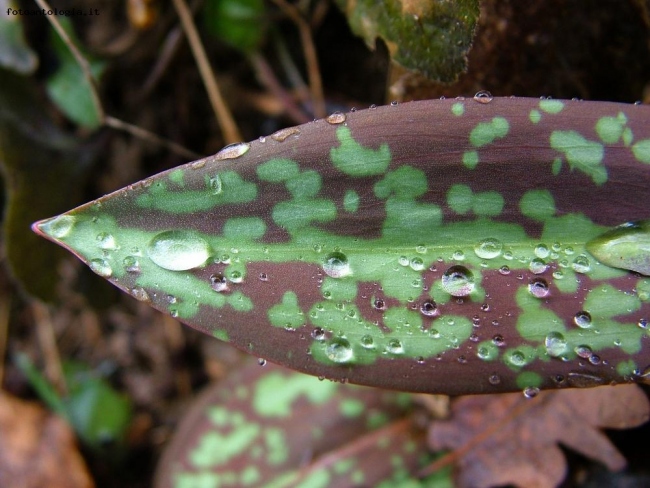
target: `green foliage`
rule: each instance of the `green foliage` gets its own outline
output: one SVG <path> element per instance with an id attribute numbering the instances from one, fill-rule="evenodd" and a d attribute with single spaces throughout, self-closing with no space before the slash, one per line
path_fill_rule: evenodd
<path id="1" fill-rule="evenodd" d="M 35 70 L 38 64 L 38 59 L 35 53 L 26 43 L 21 18 L 17 15 L 9 15 L 5 12 L 0 12 L 0 68 L 5 68 L 21 74 L 30 74 Z M 7 6 L 9 11 L 14 6 L 12 2 L 4 2 L 1 7 Z"/>
<path id="2" fill-rule="evenodd" d="M 207 0 L 203 6 L 204 24 L 208 32 L 245 53 L 251 53 L 258 49 L 265 36 L 266 26 L 265 6 L 263 0 Z"/>

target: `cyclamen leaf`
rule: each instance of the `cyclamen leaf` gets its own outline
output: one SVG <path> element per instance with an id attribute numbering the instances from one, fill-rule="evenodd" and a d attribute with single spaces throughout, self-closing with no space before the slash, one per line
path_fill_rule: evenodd
<path id="1" fill-rule="evenodd" d="M 470 99 L 413 102 L 343 114 L 282 131 L 257 141 L 227 147 L 214 156 L 160 174 L 59 216 L 36 224 L 34 230 L 67 248 L 121 289 L 196 328 L 259 356 L 313 375 L 394 389 L 455 394 L 569 386 L 590 386 L 632 380 L 648 366 L 646 318 L 650 315 L 650 279 L 614 266 L 603 234 L 620 223 L 648 219 L 646 195 L 650 179 L 650 107 L 623 104 L 478 96 Z M 601 235 L 594 246 L 605 249 L 602 263 L 587 251 L 585 245 Z M 646 246 L 626 246 L 625 254 L 648 256 Z"/>

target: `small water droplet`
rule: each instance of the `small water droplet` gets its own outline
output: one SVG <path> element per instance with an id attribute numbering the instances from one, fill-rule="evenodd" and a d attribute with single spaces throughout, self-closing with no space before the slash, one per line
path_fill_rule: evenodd
<path id="1" fill-rule="evenodd" d="M 334 252 L 327 255 L 323 267 L 323 271 L 329 276 L 333 278 L 341 278 L 351 274 L 351 270 L 346 255 L 340 252 Z"/>
<path id="2" fill-rule="evenodd" d="M 592 350 L 589 346 L 585 345 L 579 345 L 574 348 L 574 352 L 580 357 L 586 359 L 588 358 L 593 354 Z"/>
<path id="3" fill-rule="evenodd" d="M 483 312 L 489 312 L 490 310 L 490 305 L 486 303 L 483 303 L 480 307 Z"/>
<path id="4" fill-rule="evenodd" d="M 233 283 L 241 283 L 243 280 L 243 274 L 239 271 L 237 270 L 233 270 L 228 273 L 228 280 L 232 282 Z"/>
<path id="5" fill-rule="evenodd" d="M 116 241 L 113 235 L 109 233 L 103 232 L 96 235 L 96 240 L 100 249 L 107 250 L 113 250 L 117 249 Z"/>
<path id="6" fill-rule="evenodd" d="M 424 269 L 424 263 L 422 259 L 418 257 L 415 257 L 410 260 L 410 266 L 413 270 L 418 271 L 420 271 Z"/>
<path id="7" fill-rule="evenodd" d="M 219 274 L 212 274 L 209 279 L 210 279 L 210 284 L 213 290 L 217 292 L 225 292 L 229 290 L 227 279 L 223 275 Z"/>
<path id="8" fill-rule="evenodd" d="M 500 256 L 503 248 L 503 244 L 498 240 L 494 238 L 487 238 L 482 240 L 476 245 L 474 249 L 477 256 L 483 259 L 493 259 Z"/>
<path id="9" fill-rule="evenodd" d="M 483 104 L 487 104 L 491 102 L 493 98 L 492 94 L 488 91 L 483 90 L 476 93 L 473 98 L 476 102 Z"/>
<path id="10" fill-rule="evenodd" d="M 139 301 L 148 302 L 150 301 L 150 298 L 148 294 L 144 288 L 140 287 L 134 287 L 131 291 L 131 295 Z"/>
<path id="11" fill-rule="evenodd" d="M 384 310 L 386 309 L 386 305 L 384 300 L 382 299 L 375 299 L 373 303 L 373 307 L 378 310 Z"/>
<path id="12" fill-rule="evenodd" d="M 463 251 L 461 250 L 457 250 L 453 253 L 452 258 L 453 259 L 458 261 L 462 261 L 465 259 L 465 255 Z"/>
<path id="13" fill-rule="evenodd" d="M 222 181 L 219 175 L 218 174 L 214 176 L 209 178 L 208 183 L 208 187 L 209 187 L 212 194 L 215 195 L 221 194 L 223 189 L 222 186 Z"/>
<path id="14" fill-rule="evenodd" d="M 74 226 L 76 219 L 75 217 L 68 215 L 63 215 L 43 221 L 37 224 L 38 230 L 54 238 L 60 239 L 66 237 L 70 232 Z"/>
<path id="15" fill-rule="evenodd" d="M 326 118 L 326 121 L 331 124 L 340 124 L 346 121 L 346 116 L 344 113 L 338 112 L 334 112 Z"/>
<path id="16" fill-rule="evenodd" d="M 396 100 L 392 101 L 391 101 L 390 105 L 393 106 L 393 107 L 398 105 L 398 101 L 394 101 Z"/>
<path id="17" fill-rule="evenodd" d="M 535 258 L 530 261 L 529 266 L 529 270 L 534 274 L 540 274 L 544 273 L 547 269 L 547 265 L 543 259 L 539 258 Z"/>
<path id="18" fill-rule="evenodd" d="M 493 344 L 499 347 L 503 347 L 505 345 L 505 341 L 502 335 L 498 334 L 497 334 L 493 336 L 492 340 Z"/>
<path id="19" fill-rule="evenodd" d="M 326 348 L 326 355 L 331 361 L 340 364 L 347 363 L 353 360 L 353 350 L 348 340 L 344 338 L 333 338 Z"/>
<path id="20" fill-rule="evenodd" d="M 488 377 L 488 381 L 491 385 L 495 386 L 500 384 L 501 383 L 501 379 L 499 375 L 497 374 L 493 374 Z"/>
<path id="21" fill-rule="evenodd" d="M 567 349 L 567 341 L 563 335 L 559 332 L 554 331 L 548 334 L 545 339 L 545 344 L 546 350 L 548 355 L 552 357 L 559 357 L 566 353 Z"/>
<path id="22" fill-rule="evenodd" d="M 589 357 L 588 361 L 589 359 L 590 364 L 595 365 L 597 365 L 601 363 L 601 357 L 595 354 L 593 354 Z"/>
<path id="23" fill-rule="evenodd" d="M 511 352 L 507 359 L 510 364 L 517 367 L 521 367 L 525 365 L 526 363 L 526 358 L 524 353 L 518 350 L 516 350 Z"/>
<path id="24" fill-rule="evenodd" d="M 89 267 L 97 274 L 101 276 L 106 278 L 112 276 L 113 271 L 110 265 L 106 260 L 100 259 L 92 259 L 89 263 Z"/>
<path id="25" fill-rule="evenodd" d="M 523 393 L 524 397 L 528 399 L 531 399 L 535 397 L 539 394 L 540 390 L 539 388 L 535 387 L 528 387 L 524 388 Z"/>
<path id="26" fill-rule="evenodd" d="M 208 244 L 204 239 L 194 232 L 182 230 L 172 230 L 163 232 L 156 235 L 150 242 L 147 247 L 147 253 L 150 259 L 157 265 L 165 269 L 175 271 L 180 271 L 187 270 L 199 267 L 205 263 L 210 254 L 210 249 Z"/>
<path id="27" fill-rule="evenodd" d="M 499 268 L 499 273 L 503 275 L 509 275 L 511 271 L 510 270 L 509 266 L 504 265 Z"/>
<path id="28" fill-rule="evenodd" d="M 591 327 L 592 323 L 592 317 L 588 312 L 584 311 L 580 311 L 575 314 L 573 321 L 579 327 L 583 328 L 587 328 Z"/>
<path id="29" fill-rule="evenodd" d="M 372 336 L 368 334 L 362 336 L 360 340 L 361 346 L 367 349 L 372 349 L 375 347 L 374 340 Z"/>
<path id="30" fill-rule="evenodd" d="M 263 358 L 258 358 L 258 365 L 262 367 L 264 367 L 267 363 L 267 361 Z"/>
<path id="31" fill-rule="evenodd" d="M 456 265 L 449 268 L 442 276 L 442 288 L 448 293 L 453 296 L 460 297 L 467 296 L 474 290 L 475 286 L 474 278 L 472 272 L 464 266 Z"/>
<path id="32" fill-rule="evenodd" d="M 640 328 L 645 329 L 648 327 L 648 322 L 645 318 L 641 318 L 638 322 L 637 324 Z"/>
<path id="33" fill-rule="evenodd" d="M 282 129 L 273 133 L 270 137 L 274 140 L 278 142 L 283 142 L 292 135 L 298 137 L 302 131 L 297 127 L 290 127 L 288 128 Z"/>
<path id="34" fill-rule="evenodd" d="M 123 260 L 123 264 L 125 268 L 126 271 L 130 273 L 138 273 L 141 271 L 139 262 L 137 258 L 135 256 L 129 255 L 130 256 L 126 256 Z"/>
<path id="35" fill-rule="evenodd" d="M 584 274 L 589 272 L 591 268 L 590 262 L 586 255 L 581 254 L 575 258 L 571 266 L 575 272 Z"/>
<path id="36" fill-rule="evenodd" d="M 423 302 L 420 308 L 420 312 L 424 315 L 429 317 L 437 315 L 438 311 L 436 303 L 432 300 L 428 300 L 424 302 Z"/>
<path id="37" fill-rule="evenodd" d="M 546 297 L 549 293 L 549 288 L 548 284 L 545 280 L 541 278 L 537 278 L 532 281 L 529 285 L 529 290 L 531 294 L 537 298 L 542 298 Z"/>
<path id="38" fill-rule="evenodd" d="M 387 344 L 386 348 L 387 352 L 391 353 L 392 354 L 402 354 L 404 353 L 404 349 L 402 344 L 400 340 L 396 339 L 390 339 Z"/>
<path id="39" fill-rule="evenodd" d="M 564 249 L 564 253 L 567 255 L 573 255 L 575 251 L 574 250 L 572 247 L 568 246 Z"/>
<path id="40" fill-rule="evenodd" d="M 235 159 L 241 156 L 247 152 L 250 148 L 250 144 L 243 142 L 228 145 L 219 151 L 214 157 L 215 160 L 222 160 Z"/>
<path id="41" fill-rule="evenodd" d="M 429 330 L 429 336 L 435 339 L 439 339 L 441 336 L 441 335 L 438 329 L 432 328 L 430 329 Z"/>
<path id="42" fill-rule="evenodd" d="M 324 340 L 326 335 L 324 330 L 322 328 L 318 327 L 312 331 L 311 335 L 313 339 L 318 341 L 322 341 Z"/>

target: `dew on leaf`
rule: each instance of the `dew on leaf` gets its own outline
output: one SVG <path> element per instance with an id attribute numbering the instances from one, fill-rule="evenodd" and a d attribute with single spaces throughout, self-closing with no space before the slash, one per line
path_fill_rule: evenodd
<path id="1" fill-rule="evenodd" d="M 473 99 L 477 102 L 482 104 L 486 104 L 490 103 L 493 99 L 492 95 L 489 91 L 481 90 L 474 95 Z"/>
<path id="2" fill-rule="evenodd" d="M 526 358 L 524 353 L 518 350 L 514 350 L 516 351 L 512 351 L 507 357 L 507 360 L 511 365 L 519 367 L 524 366 L 526 363 Z"/>
<path id="3" fill-rule="evenodd" d="M 139 262 L 137 258 L 135 256 L 129 255 L 130 256 L 126 256 L 123 260 L 123 264 L 125 268 L 126 271 L 130 273 L 138 273 L 141 271 Z"/>
<path id="4" fill-rule="evenodd" d="M 103 232 L 96 235 L 96 240 L 100 249 L 107 250 L 113 250 L 117 249 L 116 241 L 113 235 L 109 233 Z"/>
<path id="5" fill-rule="evenodd" d="M 243 142 L 228 145 L 215 154 L 214 159 L 219 160 L 223 160 L 234 159 L 239 157 L 246 153 L 250 148 L 250 144 Z"/>
<path id="6" fill-rule="evenodd" d="M 567 341 L 563 335 L 559 332 L 554 331 L 548 334 L 545 339 L 545 345 L 547 354 L 552 357 L 559 357 L 566 353 L 567 349 Z"/>
<path id="7" fill-rule="evenodd" d="M 68 215 L 62 215 L 51 219 L 43 221 L 37 224 L 38 229 L 45 234 L 58 239 L 66 237 L 70 232 L 74 226 L 76 220 L 75 217 Z"/>
<path id="8" fill-rule="evenodd" d="M 353 350 L 348 340 L 344 338 L 333 338 L 326 348 L 326 354 L 329 360 L 336 363 L 341 364 L 347 363 L 353 360 Z"/>
<path id="9" fill-rule="evenodd" d="M 523 394 L 525 398 L 530 399 L 534 398 L 535 397 L 539 394 L 540 390 L 539 388 L 535 387 L 528 387 L 523 390 Z"/>
<path id="10" fill-rule="evenodd" d="M 499 273 L 503 275 L 509 275 L 511 271 L 510 270 L 509 266 L 504 265 L 499 268 Z"/>
<path id="11" fill-rule="evenodd" d="M 173 271 L 180 271 L 196 268 L 204 264 L 210 255 L 210 249 L 208 243 L 200 236 L 190 231 L 180 230 L 172 230 L 157 234 L 149 243 L 147 247 L 147 254 L 152 261 L 161 268 Z"/>
<path id="12" fill-rule="evenodd" d="M 282 129 L 273 133 L 270 137 L 274 140 L 278 142 L 283 142 L 291 136 L 296 136 L 296 137 L 300 135 L 301 131 L 298 127 L 290 127 L 288 128 Z"/>
<path id="13" fill-rule="evenodd" d="M 223 275 L 219 274 L 212 274 L 210 277 L 210 284 L 213 290 L 217 292 L 223 292 L 228 291 L 229 287 L 228 288 L 228 283 L 226 279 Z"/>
<path id="14" fill-rule="evenodd" d="M 418 271 L 420 271 L 424 269 L 424 263 L 422 259 L 418 257 L 413 257 L 410 262 L 410 266 L 413 270 Z"/>
<path id="15" fill-rule="evenodd" d="M 110 265 L 106 260 L 102 259 L 92 259 L 89 263 L 89 267 L 97 274 L 105 278 L 112 276 L 113 271 Z"/>
<path id="16" fill-rule="evenodd" d="M 591 348 L 589 346 L 585 345 L 579 345 L 574 348 L 574 352 L 580 357 L 586 359 L 590 357 L 593 353 Z"/>
<path id="17" fill-rule="evenodd" d="M 544 273 L 547 269 L 548 266 L 544 260 L 540 258 L 535 258 L 530 261 L 529 266 L 529 270 L 534 274 L 540 274 Z"/>
<path id="18" fill-rule="evenodd" d="M 367 349 L 372 349 L 375 347 L 374 340 L 372 336 L 368 334 L 364 335 L 360 338 L 360 340 L 361 346 Z"/>
<path id="19" fill-rule="evenodd" d="M 483 259 L 493 259 L 500 256 L 503 248 L 503 244 L 498 240 L 494 238 L 488 238 L 480 241 L 474 248 L 474 250 L 477 256 Z"/>
<path id="20" fill-rule="evenodd" d="M 550 252 L 548 248 L 545 244 L 539 244 L 535 247 L 534 252 L 536 256 L 537 257 L 541 259 L 545 259 L 549 256 Z"/>
<path id="21" fill-rule="evenodd" d="M 500 384 L 501 383 L 501 379 L 499 375 L 497 374 L 493 374 L 488 377 L 488 381 L 491 385 L 495 386 Z"/>
<path id="22" fill-rule="evenodd" d="M 346 255 L 340 252 L 334 252 L 327 255 L 324 262 L 323 267 L 324 272 L 329 276 L 333 278 L 341 278 L 351 274 L 351 270 Z"/>
<path id="23" fill-rule="evenodd" d="M 144 302 L 149 302 L 150 298 L 148 294 L 144 288 L 140 287 L 134 287 L 131 291 L 131 295 L 138 300 Z"/>
<path id="24" fill-rule="evenodd" d="M 469 295 L 474 290 L 475 286 L 474 278 L 472 272 L 466 267 L 460 265 L 456 265 L 449 268 L 442 276 L 442 288 L 448 293 L 453 296 L 462 297 Z"/>
<path id="25" fill-rule="evenodd" d="M 585 328 L 589 328 L 592 324 L 592 320 L 591 316 L 588 312 L 584 311 L 580 311 L 575 314 L 574 318 L 574 322 L 578 327 Z"/>
<path id="26" fill-rule="evenodd" d="M 400 340 L 396 339 L 390 339 L 387 344 L 386 347 L 387 352 L 391 353 L 392 354 L 402 354 L 404 353 L 404 349 L 402 344 Z"/>
<path id="27" fill-rule="evenodd" d="M 336 124 L 340 124 L 346 121 L 346 116 L 344 113 L 338 112 L 334 112 L 326 118 L 326 121 L 331 124 L 335 125 Z"/>
<path id="28" fill-rule="evenodd" d="M 578 255 L 573 261 L 571 266 L 575 272 L 585 274 L 583 273 L 588 273 L 591 269 L 591 265 L 589 259 L 584 255 Z"/>
<path id="29" fill-rule="evenodd" d="M 549 288 L 548 284 L 545 280 L 541 278 L 537 278 L 530 282 L 529 287 L 528 287 L 531 294 L 537 298 L 542 298 L 546 297 L 549 293 Z"/>
<path id="30" fill-rule="evenodd" d="M 421 306 L 420 307 L 420 311 L 423 315 L 431 317 L 431 316 L 435 316 L 438 312 L 437 306 L 435 302 L 432 300 L 428 300 L 424 302 L 423 302 Z"/>

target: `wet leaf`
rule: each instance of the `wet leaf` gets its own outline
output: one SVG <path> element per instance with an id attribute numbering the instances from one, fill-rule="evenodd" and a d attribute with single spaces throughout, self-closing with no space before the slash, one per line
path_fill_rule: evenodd
<path id="1" fill-rule="evenodd" d="M 646 395 L 636 384 L 582 390 L 569 390 L 540 393 L 535 399 L 526 399 L 520 394 L 475 396 L 460 398 L 453 403 L 451 421 L 433 422 L 429 432 L 429 444 L 432 449 L 457 449 L 464 452 L 457 465 L 459 486 L 484 487 L 511 485 L 517 486 L 558 487 L 565 476 L 567 467 L 565 458 L 558 443 L 602 463 L 611 470 L 621 470 L 626 461 L 600 429 L 624 429 L 638 426 L 647 421 L 650 409 Z"/>
<path id="2" fill-rule="evenodd" d="M 32 73 L 36 68 L 38 64 L 38 57 L 28 45 L 25 39 L 21 17 L 12 13 L 15 9 L 16 5 L 11 1 L 2 1 L 0 4 L 0 34 L 0 67 L 10 70 L 23 75 Z"/>
<path id="3" fill-rule="evenodd" d="M 381 38 L 386 44 L 393 60 L 406 68 L 417 71 L 434 80 L 446 82 L 453 82 L 460 73 L 466 70 L 467 62 L 467 53 L 471 46 L 473 34 L 479 15 L 479 0 L 389 0 L 382 2 L 371 0 L 337 0 L 338 6 L 344 11 L 353 32 L 362 37 L 370 48 L 374 49 L 376 39 Z"/>
<path id="4" fill-rule="evenodd" d="M 0 69 L 0 168 L 3 172 L 7 198 L 3 225 L 7 258 L 13 274 L 19 281 L 25 291 L 46 301 L 52 301 L 55 297 L 55 285 L 59 279 L 58 264 L 64 253 L 45 245 L 29 231 L 29 225 L 36 219 L 62 211 L 80 202 L 92 155 L 89 146 L 82 151 L 78 141 L 56 128 L 48 117 L 33 80 Z M 61 183 L 65 182 L 63 191 Z"/>
<path id="5" fill-rule="evenodd" d="M 366 486 L 433 486 L 443 488 L 451 485 L 448 473 L 443 472 L 419 482 L 412 474 L 432 457 L 424 447 L 424 433 L 412 425 L 409 416 L 413 408 L 410 395 L 323 381 L 268 364 L 264 367 L 252 364 L 232 374 L 226 381 L 210 387 L 198 398 L 185 416 L 159 464 L 155 484 L 159 488 L 191 486 L 262 486 L 288 487 L 311 483 L 331 487 Z"/>
<path id="6" fill-rule="evenodd" d="M 622 222 L 647 219 L 646 190 L 650 181 L 650 107 L 610 103 L 490 97 L 482 92 L 473 99 L 422 101 L 353 112 L 280 131 L 257 141 L 229 146 L 213 156 L 160 174 L 35 226 L 36 231 L 71 250 L 96 272 L 126 292 L 200 330 L 260 357 L 315 375 L 393 389 L 453 394 L 501 392 L 534 388 L 581 387 L 635 380 L 648 366 L 647 319 L 650 315 L 650 278 L 602 263 L 586 250 L 586 244 Z M 642 239 L 624 252 L 648 256 Z"/>
<path id="7" fill-rule="evenodd" d="M 59 67 L 48 79 L 46 85 L 47 92 L 53 102 L 65 113 L 68 118 L 78 124 L 91 129 L 99 127 L 102 123 L 99 113 L 94 105 L 89 84 L 76 60 L 64 42 L 55 31 L 51 30 L 51 42 L 59 62 Z M 63 16 L 59 20 L 72 40 L 82 52 L 90 65 L 90 69 L 95 79 L 99 78 L 106 65 L 104 61 L 98 60 L 86 53 L 80 48 L 80 44 L 74 33 L 71 22 Z"/>
<path id="8" fill-rule="evenodd" d="M 257 50 L 264 37 L 266 28 L 264 2 L 260 0 L 209 0 L 204 3 L 203 10 L 203 20 L 208 32 L 240 50 L 247 53 Z"/>
<path id="9" fill-rule="evenodd" d="M 0 393 L 0 476 L 3 486 L 14 486 L 18 487 L 43 486 L 54 488 L 92 488 L 94 484 L 88 472 L 81 455 L 76 447 L 74 435 L 66 422 L 35 404 L 22 401 L 5 393 Z"/>

